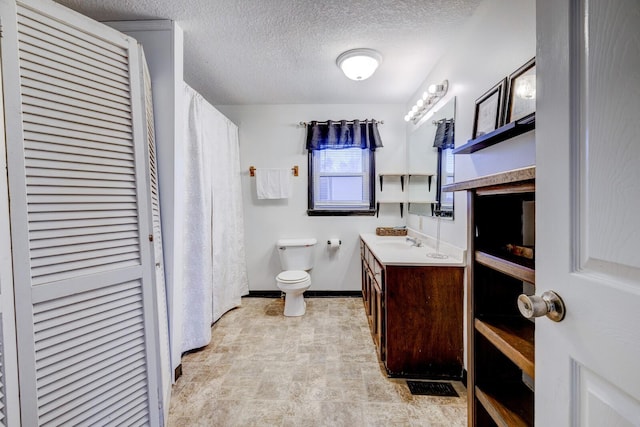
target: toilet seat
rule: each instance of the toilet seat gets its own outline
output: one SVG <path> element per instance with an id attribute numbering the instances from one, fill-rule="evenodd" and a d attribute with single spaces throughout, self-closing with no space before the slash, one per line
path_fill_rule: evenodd
<path id="1" fill-rule="evenodd" d="M 276 278 L 277 281 L 283 284 L 293 284 L 300 283 L 306 281 L 310 279 L 310 275 L 306 271 L 300 270 L 288 270 L 280 273 Z"/>

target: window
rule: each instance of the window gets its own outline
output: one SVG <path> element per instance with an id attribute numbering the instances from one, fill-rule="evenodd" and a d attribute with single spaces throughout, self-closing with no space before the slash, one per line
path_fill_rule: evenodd
<path id="1" fill-rule="evenodd" d="M 374 214 L 374 152 L 366 148 L 357 148 L 350 148 L 315 150 L 309 151 L 309 215 L 341 215 Z"/>
<path id="2" fill-rule="evenodd" d="M 313 121 L 308 124 L 306 147 L 308 151 L 309 188 L 308 215 L 375 215 L 375 201 L 375 149 L 382 147 L 376 120 L 351 120 L 321 122 Z"/>

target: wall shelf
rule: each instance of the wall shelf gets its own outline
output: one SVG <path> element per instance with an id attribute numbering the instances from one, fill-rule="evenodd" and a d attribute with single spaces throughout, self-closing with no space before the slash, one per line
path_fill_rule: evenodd
<path id="1" fill-rule="evenodd" d="M 405 176 L 406 178 L 407 176 L 410 183 L 411 177 L 426 177 L 428 181 L 428 187 L 431 192 L 431 187 L 432 179 L 435 174 L 427 173 L 380 173 L 379 176 L 380 187 L 380 191 L 384 190 L 383 189 L 383 182 L 385 177 L 399 177 L 402 191 L 404 191 Z"/>
<path id="2" fill-rule="evenodd" d="M 483 149 L 494 145 L 506 140 L 530 131 L 535 129 L 535 112 L 534 114 L 521 119 L 507 124 L 489 133 L 483 135 L 474 139 L 470 140 L 465 144 L 452 150 L 454 154 L 470 154 Z"/>
<path id="3" fill-rule="evenodd" d="M 404 205 L 405 201 L 380 201 L 376 202 L 376 217 L 380 216 L 379 215 L 380 205 L 383 204 L 399 204 L 401 218 L 403 217 Z"/>

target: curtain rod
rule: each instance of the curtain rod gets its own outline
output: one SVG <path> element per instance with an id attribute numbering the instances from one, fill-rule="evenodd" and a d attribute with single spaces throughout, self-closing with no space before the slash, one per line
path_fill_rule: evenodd
<path id="1" fill-rule="evenodd" d="M 310 125 L 311 122 L 300 121 L 298 125 L 307 127 L 306 126 Z M 372 121 L 378 124 L 384 124 L 384 121 L 380 121 L 373 119 L 365 119 L 371 122 Z M 317 124 L 328 124 L 329 121 L 317 121 Z M 349 124 L 353 124 L 355 120 L 347 120 L 346 123 Z M 338 123 L 341 121 L 339 120 L 334 120 L 336 121 L 331 121 L 334 122 Z M 364 123 L 365 121 L 366 120 L 362 120 L 359 122 Z"/>

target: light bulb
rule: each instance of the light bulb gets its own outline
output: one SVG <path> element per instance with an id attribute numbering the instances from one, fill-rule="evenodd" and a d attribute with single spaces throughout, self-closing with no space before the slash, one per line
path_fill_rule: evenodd
<path id="1" fill-rule="evenodd" d="M 422 96 L 423 101 L 424 100 L 427 100 L 428 96 L 429 98 L 429 93 L 425 91 Z"/>
<path id="2" fill-rule="evenodd" d="M 424 101 L 423 99 L 419 99 L 416 104 L 417 104 L 418 107 L 423 107 L 424 105 Z"/>
<path id="3" fill-rule="evenodd" d="M 417 113 L 418 109 L 418 106 L 416 105 L 414 105 L 411 110 L 414 114 Z"/>
<path id="4" fill-rule="evenodd" d="M 433 84 L 428 87 L 428 93 L 433 94 L 435 94 L 437 90 L 437 86 L 434 84 Z"/>
<path id="5" fill-rule="evenodd" d="M 407 123 L 411 118 L 408 114 L 404 116 L 404 119 Z"/>

